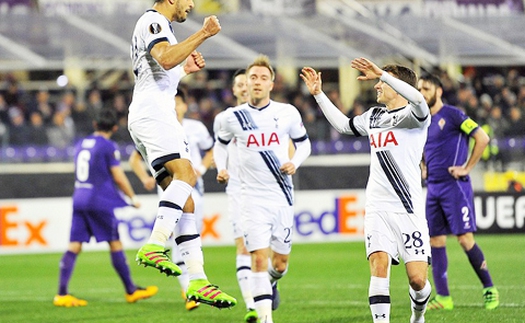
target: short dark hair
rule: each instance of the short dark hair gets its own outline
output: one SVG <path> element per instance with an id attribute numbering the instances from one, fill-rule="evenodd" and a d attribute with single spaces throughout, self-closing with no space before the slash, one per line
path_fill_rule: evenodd
<path id="1" fill-rule="evenodd" d="M 418 86 L 417 85 L 417 77 L 415 72 L 411 69 L 407 67 L 401 65 L 391 64 L 392 65 L 387 65 L 382 68 L 385 71 L 394 75 L 395 76 L 399 79 L 409 84 L 414 87 Z"/>
<path id="2" fill-rule="evenodd" d="M 427 73 L 423 73 L 425 74 L 421 75 L 420 80 L 426 81 L 431 83 L 432 84 L 437 88 L 443 88 L 442 83 L 439 77 L 435 74 Z"/>
<path id="3" fill-rule="evenodd" d="M 116 113 L 113 109 L 109 108 L 102 108 L 97 114 L 95 118 L 95 128 L 99 131 L 108 132 L 112 131 L 114 126 L 117 125 L 117 117 Z"/>
<path id="4" fill-rule="evenodd" d="M 246 73 L 246 69 L 242 68 L 243 69 L 239 69 L 235 71 L 232 77 L 232 83 L 234 83 L 236 77 L 240 75 L 245 75 Z"/>

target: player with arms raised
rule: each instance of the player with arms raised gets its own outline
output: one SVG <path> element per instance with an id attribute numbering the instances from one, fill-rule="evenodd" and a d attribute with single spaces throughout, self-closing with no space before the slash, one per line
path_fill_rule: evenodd
<path id="1" fill-rule="evenodd" d="M 350 118 L 341 113 L 322 91 L 321 74 L 309 67 L 303 68 L 301 77 L 316 100 L 331 125 L 340 133 L 358 136 L 368 136 L 371 150 L 370 174 L 366 190 L 365 221 L 366 251 L 370 266 L 371 278 L 369 288 L 369 303 L 374 323 L 390 322 L 390 269 L 392 262 L 399 263 L 399 257 L 404 260 L 409 283 L 409 291 L 412 313 L 410 323 L 424 323 L 424 315 L 431 291 L 431 286 L 427 278 L 428 267 L 430 260 L 430 249 L 428 229 L 425 216 L 419 164 L 421 160 L 430 122 L 430 110 L 423 96 L 415 89 L 417 78 L 413 71 L 405 67 L 397 65 L 387 65 L 382 69 L 364 57 L 352 60 L 351 66 L 363 73 L 357 80 L 378 80 L 375 86 L 377 94 L 377 102 L 384 105 L 371 108 L 361 115 Z"/>

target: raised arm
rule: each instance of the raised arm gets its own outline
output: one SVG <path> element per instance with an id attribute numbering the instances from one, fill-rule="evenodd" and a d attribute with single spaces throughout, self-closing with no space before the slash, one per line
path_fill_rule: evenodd
<path id="1" fill-rule="evenodd" d="M 202 28 L 183 41 L 177 44 L 171 45 L 166 41 L 160 42 L 153 46 L 150 53 L 155 60 L 166 70 L 172 69 L 183 62 L 185 60 L 207 39 L 218 33 L 222 29 L 216 16 L 210 16 L 205 18 Z M 184 71 L 188 74 L 188 69 Z M 203 68 L 204 66 L 199 67 Z"/>
<path id="2" fill-rule="evenodd" d="M 384 71 L 371 61 L 365 58 L 357 58 L 351 61 L 351 67 L 357 69 L 363 74 L 356 79 L 361 80 L 370 80 L 379 79 L 388 85 L 408 101 L 410 102 L 414 114 L 419 118 L 426 118 L 429 113 L 429 108 L 423 96 L 416 88 L 405 82 Z"/>
<path id="3" fill-rule="evenodd" d="M 338 109 L 322 91 L 322 85 L 321 72 L 316 72 L 312 67 L 304 67 L 300 76 L 303 80 L 309 91 L 313 95 L 326 118 L 330 123 L 339 133 L 350 134 L 354 134 L 349 125 L 349 118 Z"/>
<path id="4" fill-rule="evenodd" d="M 422 119 L 427 117 L 430 112 L 430 110 L 423 96 L 417 89 L 405 82 L 397 78 L 386 72 L 382 73 L 381 80 L 386 83 L 390 86 L 398 93 L 411 103 L 411 108 L 413 112 L 417 117 Z"/>

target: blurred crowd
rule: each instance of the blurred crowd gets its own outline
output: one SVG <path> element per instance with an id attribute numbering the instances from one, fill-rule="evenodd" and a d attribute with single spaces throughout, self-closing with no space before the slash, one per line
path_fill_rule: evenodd
<path id="1" fill-rule="evenodd" d="M 92 122 L 94 116 L 103 106 L 115 109 L 119 118 L 119 130 L 112 139 L 121 144 L 131 144 L 131 139 L 127 130 L 127 111 L 131 96 L 132 88 L 99 89 L 95 86 L 80 96 L 74 88 L 67 87 L 59 91 L 44 88 L 34 91 L 26 91 L 17 79 L 9 74 L 0 77 L 0 147 L 49 146 L 60 148 L 65 148 L 74 144 L 76 140 L 87 135 L 93 131 Z M 525 110 L 525 76 L 521 76 L 519 70 L 514 68 L 499 69 L 473 68 L 465 68 L 459 79 L 453 79 L 445 72 L 438 70 L 433 72 L 440 74 L 444 88 L 444 102 L 461 107 L 472 118 L 485 128 L 493 140 L 484 157 L 485 162 L 498 169 L 504 170 L 509 162 L 523 155 L 524 147 L 508 147 L 509 138 L 522 139 L 525 135 L 525 123 L 523 117 Z M 200 119 L 212 133 L 213 118 L 226 107 L 236 105 L 231 90 L 231 77 L 233 70 L 200 71 L 185 80 L 180 86 L 187 93 L 189 106 L 188 117 Z M 278 73 L 271 97 L 276 101 L 288 102 L 296 106 L 302 115 L 304 123 L 312 140 L 326 142 L 353 140 L 353 137 L 341 136 L 329 126 L 313 99 L 299 81 L 295 86 L 288 85 Z M 375 91 L 372 83 L 363 85 L 360 97 L 350 106 L 343 105 L 337 86 L 325 86 L 325 90 L 332 101 L 348 116 L 360 114 L 367 108 L 375 104 Z"/>

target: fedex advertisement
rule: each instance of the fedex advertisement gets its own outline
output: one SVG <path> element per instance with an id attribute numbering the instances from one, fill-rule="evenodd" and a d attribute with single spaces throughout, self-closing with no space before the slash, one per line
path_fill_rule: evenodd
<path id="1" fill-rule="evenodd" d="M 49 198 L 6 200 L 0 200 L 0 254 L 31 252 L 61 252 L 66 250 L 69 240 L 69 232 L 71 223 L 72 199 L 68 198 Z M 295 212 L 294 243 L 357 240 L 363 239 L 364 190 L 324 190 L 320 191 L 296 191 L 295 196 Z M 148 240 L 155 219 L 158 200 L 157 194 L 139 196 L 142 205 L 140 209 L 129 207 L 116 210 L 116 215 L 120 222 L 119 227 L 120 238 L 126 249 L 137 249 Z M 204 246 L 217 245 L 233 245 L 232 230 L 227 210 L 227 197 L 225 193 L 206 193 L 204 200 L 204 216 L 201 235 Z M 107 243 L 97 243 L 93 240 L 84 246 L 83 250 L 107 250 Z"/>

